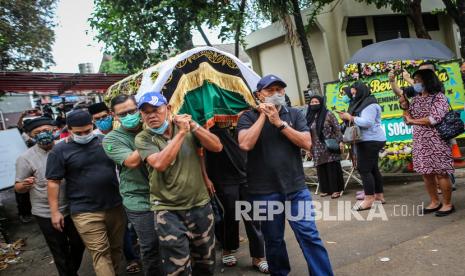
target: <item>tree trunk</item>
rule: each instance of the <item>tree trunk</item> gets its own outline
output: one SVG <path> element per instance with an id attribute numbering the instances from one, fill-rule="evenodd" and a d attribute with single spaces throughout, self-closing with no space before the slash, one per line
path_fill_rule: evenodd
<path id="1" fill-rule="evenodd" d="M 195 22 L 190 14 L 186 14 L 185 11 L 178 8 L 173 8 L 173 10 L 175 21 L 172 23 L 174 24 L 178 34 L 175 43 L 176 48 L 182 51 L 186 51 L 191 49 L 194 47 L 192 39 L 191 29 L 194 27 L 193 22 Z"/>
<path id="2" fill-rule="evenodd" d="M 431 39 L 430 35 L 426 29 L 423 21 L 421 4 L 421 0 L 414 0 L 409 3 L 408 12 L 408 16 L 411 20 L 413 23 L 417 38 L 430 39 Z"/>
<path id="3" fill-rule="evenodd" d="M 197 24 L 197 30 L 199 31 L 207 46 L 212 46 L 208 38 L 204 32 L 201 26 L 202 25 Z"/>
<path id="4" fill-rule="evenodd" d="M 449 0 L 443 0 L 443 2 L 446 8 L 448 15 L 452 17 L 459 28 L 459 30 L 461 41 L 460 50 L 461 56 L 464 60 L 465 58 L 465 0 L 455 0 L 457 1 Z"/>
<path id="5" fill-rule="evenodd" d="M 317 73 L 315 64 L 312 53 L 310 48 L 301 13 L 299 5 L 298 0 L 291 0 L 293 9 L 293 15 L 296 26 L 297 35 L 298 35 L 301 46 L 308 78 L 309 82 L 309 87 L 314 93 L 322 95 L 319 78 Z M 300 90 L 299 93 L 303 93 Z"/>
<path id="6" fill-rule="evenodd" d="M 465 59 L 465 22 L 459 26 L 459 31 L 461 39 L 460 52 L 462 59 Z M 461 15 L 464 16 L 465 16 L 465 15 Z"/>
<path id="7" fill-rule="evenodd" d="M 235 44 L 234 55 L 237 57 L 239 57 L 240 49 L 240 44 L 241 32 L 244 15 L 244 13 L 246 5 L 246 0 L 241 0 L 240 7 L 239 5 L 240 20 L 235 24 L 237 24 L 235 32 Z"/>

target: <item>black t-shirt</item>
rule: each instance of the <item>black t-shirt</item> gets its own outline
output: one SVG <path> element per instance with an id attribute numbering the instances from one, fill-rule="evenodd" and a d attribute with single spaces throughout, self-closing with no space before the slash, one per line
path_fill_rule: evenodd
<path id="1" fill-rule="evenodd" d="M 252 194 L 263 194 L 276 193 L 289 194 L 300 190 L 306 188 L 300 148 L 294 144 L 286 137 L 276 127 L 266 120 L 261 133 L 254 148 L 247 155 L 247 172 L 248 192 Z M 282 107 L 279 113 L 281 120 L 286 121 L 291 127 L 300 132 L 309 131 L 306 120 L 302 112 L 297 109 L 289 107 Z M 259 114 L 257 111 L 248 111 L 242 115 L 238 123 L 237 131 L 248 129 L 257 121 Z"/>
<path id="2" fill-rule="evenodd" d="M 410 86 L 402 88 L 403 92 L 403 93 L 407 98 L 411 98 L 415 96 L 415 91 L 413 87 L 414 86 Z"/>
<path id="3" fill-rule="evenodd" d="M 102 146 L 102 137 L 95 137 L 92 141 L 87 144 L 79 144 L 72 141 L 58 143 L 52 150 L 47 158 L 46 179 L 59 180 L 66 179 L 66 195 L 70 208 L 71 214 L 100 211 L 116 207 L 123 202 L 120 195 L 115 163 L 106 155 Z"/>
<path id="4" fill-rule="evenodd" d="M 234 136 L 233 130 L 225 128 L 221 128 L 214 126 L 209 131 L 218 136 L 223 146 L 223 150 L 220 152 L 214 152 L 206 151 L 206 165 L 208 176 L 215 184 L 224 185 L 232 185 L 243 184 L 247 182 L 246 167 L 246 160 L 247 154 L 239 148 L 239 146 Z"/>

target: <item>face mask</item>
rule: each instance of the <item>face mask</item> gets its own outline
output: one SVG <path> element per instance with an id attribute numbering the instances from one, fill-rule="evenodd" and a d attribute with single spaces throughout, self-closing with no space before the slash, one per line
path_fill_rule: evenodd
<path id="1" fill-rule="evenodd" d="M 165 119 L 164 123 L 158 128 L 150 128 L 150 130 L 154 133 L 159 135 L 163 135 L 168 127 L 169 125 L 167 120 Z"/>
<path id="2" fill-rule="evenodd" d="M 90 142 L 94 137 L 94 133 L 92 132 L 86 135 L 80 135 L 82 136 L 74 135 L 73 133 L 73 139 L 76 143 L 81 144 L 86 144 Z"/>
<path id="3" fill-rule="evenodd" d="M 55 140 L 59 139 L 60 135 L 61 132 L 59 131 L 55 131 L 55 133 L 53 133 L 53 139 Z"/>
<path id="4" fill-rule="evenodd" d="M 421 83 L 415 83 L 413 86 L 414 90 L 416 93 L 417 94 L 421 93 L 424 89 L 423 84 Z"/>
<path id="5" fill-rule="evenodd" d="M 107 131 L 111 129 L 113 120 L 112 116 L 107 116 L 106 118 L 98 120 L 95 123 L 98 129 L 102 131 Z"/>
<path id="6" fill-rule="evenodd" d="M 49 145 L 53 143 L 54 139 L 53 133 L 50 131 L 45 131 L 38 133 L 33 139 L 35 143 L 36 143 L 39 145 L 45 146 Z"/>
<path id="7" fill-rule="evenodd" d="M 275 105 L 276 106 L 282 106 L 286 105 L 285 98 L 285 96 L 277 93 L 270 97 L 265 97 L 265 103 L 270 103 Z"/>
<path id="8" fill-rule="evenodd" d="M 127 129 L 131 129 L 136 128 L 139 124 L 141 119 L 140 114 L 140 112 L 139 111 L 134 114 L 127 114 L 126 116 L 122 117 L 120 117 L 120 120 L 123 127 Z"/>
<path id="9" fill-rule="evenodd" d="M 351 100 L 348 95 L 344 95 L 342 98 L 342 101 L 347 104 L 350 103 Z"/>
<path id="10" fill-rule="evenodd" d="M 310 105 L 310 110 L 315 111 L 316 111 L 320 110 L 321 106 L 321 104 L 312 104 L 314 105 Z"/>

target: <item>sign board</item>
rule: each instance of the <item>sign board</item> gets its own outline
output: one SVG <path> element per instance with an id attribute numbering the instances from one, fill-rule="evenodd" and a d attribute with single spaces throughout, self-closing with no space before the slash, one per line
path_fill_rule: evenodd
<path id="1" fill-rule="evenodd" d="M 8 188 L 14 186 L 15 180 L 16 169 L 15 168 L 16 160 L 27 148 L 21 135 L 17 129 L 10 129 L 8 130 L 0 131 L 0 190 Z"/>
<path id="2" fill-rule="evenodd" d="M 412 135 L 411 126 L 407 126 L 403 121 L 402 115 L 402 111 L 399 106 L 398 98 L 391 89 L 388 78 L 388 72 L 387 72 L 360 79 L 370 87 L 372 94 L 377 98 L 382 110 L 382 126 L 386 133 L 388 142 L 408 140 L 412 139 Z M 465 100 L 465 90 L 458 61 L 450 61 L 437 64 L 437 74 L 439 78 L 443 83 L 445 89 L 445 93 L 450 103 L 454 110 L 464 110 Z M 345 82 L 333 82 L 325 84 L 325 88 L 326 104 L 329 110 L 333 111 L 347 111 L 348 105 L 341 100 L 344 94 L 343 88 L 351 85 L 353 83 Z M 410 86 L 406 81 L 398 81 L 398 85 L 402 87 Z M 465 119 L 465 114 L 462 113 L 462 119 Z"/>

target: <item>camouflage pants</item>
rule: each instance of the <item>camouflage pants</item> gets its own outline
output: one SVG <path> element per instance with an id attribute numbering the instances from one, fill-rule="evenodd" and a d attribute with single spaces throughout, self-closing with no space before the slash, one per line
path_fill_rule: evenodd
<path id="1" fill-rule="evenodd" d="M 213 275 L 215 264 L 215 251 L 214 220 L 211 205 L 209 204 L 199 207 L 195 207 L 189 210 L 167 210 L 157 211 L 155 215 L 156 219 L 156 231 L 159 237 L 159 243 L 163 269 L 167 275 Z"/>

